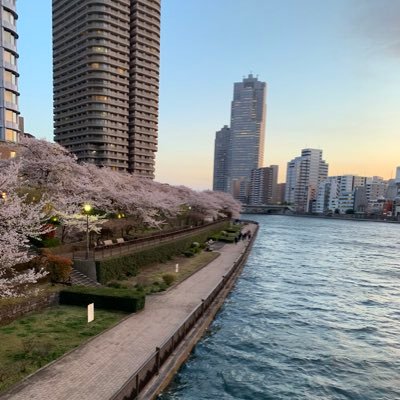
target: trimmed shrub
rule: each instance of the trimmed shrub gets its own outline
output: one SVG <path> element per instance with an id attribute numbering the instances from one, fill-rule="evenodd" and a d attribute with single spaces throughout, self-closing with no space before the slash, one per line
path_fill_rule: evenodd
<path id="1" fill-rule="evenodd" d="M 211 240 L 216 241 L 217 241 L 219 240 L 221 235 L 219 234 L 215 234 L 213 235 L 208 237 L 207 240 L 213 239 Z"/>
<path id="2" fill-rule="evenodd" d="M 69 282 L 72 269 L 72 265 L 73 263 L 71 259 L 47 253 L 45 256 L 45 268 L 49 273 L 49 277 L 52 283 L 65 283 Z"/>
<path id="3" fill-rule="evenodd" d="M 106 283 L 112 280 L 119 280 L 123 279 L 127 276 L 133 276 L 137 275 L 139 268 L 154 263 L 160 263 L 168 261 L 174 256 L 184 253 L 190 249 L 193 242 L 204 243 L 210 235 L 218 233 L 221 228 L 200 234 L 187 237 L 170 243 L 152 247 L 148 249 L 136 252 L 132 254 L 103 260 L 96 261 L 97 278 L 100 283 Z"/>
<path id="4" fill-rule="evenodd" d="M 111 288 L 124 289 L 129 289 L 129 286 L 118 281 L 112 281 L 108 283 L 107 286 Z"/>
<path id="5" fill-rule="evenodd" d="M 226 228 L 226 232 L 229 234 L 230 233 L 237 234 L 240 230 L 241 229 L 240 226 L 236 228 L 232 227 L 231 227 L 227 229 Z"/>
<path id="6" fill-rule="evenodd" d="M 166 285 L 169 286 L 175 281 L 175 276 L 172 274 L 169 273 L 162 275 L 162 278 Z"/>
<path id="7" fill-rule="evenodd" d="M 144 293 L 126 289 L 99 288 L 77 287 L 65 289 L 60 292 L 60 304 L 82 306 L 86 307 L 89 303 L 94 303 L 96 308 L 118 310 L 129 312 L 135 312 L 144 308 L 145 302 L 145 297 Z"/>
<path id="8" fill-rule="evenodd" d="M 193 249 L 190 249 L 183 252 L 183 254 L 187 257 L 193 257 L 195 255 L 195 251 L 194 253 Z"/>
<path id="9" fill-rule="evenodd" d="M 235 241 L 235 237 L 225 236 L 221 236 L 219 240 L 222 242 L 230 243 L 234 243 Z"/>

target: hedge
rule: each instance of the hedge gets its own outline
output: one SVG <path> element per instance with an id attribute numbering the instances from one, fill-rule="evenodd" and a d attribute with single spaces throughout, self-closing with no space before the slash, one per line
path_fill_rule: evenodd
<path id="1" fill-rule="evenodd" d="M 145 302 L 145 294 L 135 291 L 127 289 L 99 288 L 76 287 L 65 289 L 60 292 L 60 304 L 69 305 L 86 306 L 91 303 L 94 303 L 96 308 L 118 310 L 129 312 L 135 312 L 144 308 Z"/>
<path id="2" fill-rule="evenodd" d="M 210 231 L 180 239 L 170 243 L 164 244 L 123 256 L 96 261 L 96 266 L 97 278 L 100 283 L 104 284 L 112 280 L 118 280 L 123 279 L 127 276 L 133 276 L 137 275 L 139 268 L 154 263 L 166 262 L 172 258 L 172 257 L 183 253 L 190 248 L 193 242 L 203 243 L 212 235 L 220 231 L 223 228 L 219 227 L 218 229 L 210 229 Z"/>

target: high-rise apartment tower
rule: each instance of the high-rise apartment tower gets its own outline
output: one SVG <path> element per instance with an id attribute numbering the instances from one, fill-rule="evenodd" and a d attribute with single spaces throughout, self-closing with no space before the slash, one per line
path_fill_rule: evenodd
<path id="1" fill-rule="evenodd" d="M 18 108 L 18 77 L 19 77 L 17 65 L 18 54 L 17 51 L 17 41 L 18 37 L 17 33 L 16 22 L 18 17 L 16 11 L 16 0 L 0 0 L 1 37 L 1 61 L 0 65 L 1 69 L 0 88 L 0 141 L 13 142 L 17 142 L 19 134 L 18 117 L 19 113 Z"/>
<path id="2" fill-rule="evenodd" d="M 328 174 L 328 165 L 322 158 L 322 150 L 316 149 L 303 149 L 300 157 L 297 157 L 289 162 L 287 166 L 286 185 L 285 201 L 295 206 L 296 210 L 300 212 L 311 212 L 315 211 L 318 186 L 321 182 L 327 178 Z"/>
<path id="3" fill-rule="evenodd" d="M 216 132 L 214 150 L 214 165 L 213 188 L 214 191 L 218 191 L 227 192 L 227 187 L 228 161 L 229 163 L 228 155 L 231 132 L 230 128 L 226 124 L 221 130 Z"/>
<path id="4" fill-rule="evenodd" d="M 75 154 L 79 160 L 114 169 L 133 172 L 146 177 L 154 177 L 155 153 L 157 149 L 160 42 L 160 16 L 161 0 L 53 0 L 53 51 L 55 140 Z"/>
<path id="5" fill-rule="evenodd" d="M 272 165 L 268 167 L 263 167 L 253 170 L 251 176 L 251 182 L 249 195 L 249 199 L 248 203 L 251 205 L 256 205 L 275 204 L 279 201 L 277 184 L 279 165 Z"/>

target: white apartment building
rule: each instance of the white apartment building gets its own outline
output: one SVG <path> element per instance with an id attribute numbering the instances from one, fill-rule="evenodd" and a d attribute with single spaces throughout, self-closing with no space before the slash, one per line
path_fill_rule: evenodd
<path id="1" fill-rule="evenodd" d="M 322 150 L 316 149 L 303 149 L 300 157 L 297 157 L 289 162 L 287 167 L 286 190 L 285 201 L 291 204 L 293 204 L 297 211 L 302 212 L 307 212 L 314 211 L 316 207 L 316 202 L 318 187 L 319 184 L 327 178 L 328 172 L 328 165 L 322 158 Z"/>
<path id="2" fill-rule="evenodd" d="M 386 196 L 389 185 L 388 182 L 383 180 L 383 178 L 376 176 L 367 179 L 366 186 L 366 194 L 368 206 L 367 207 L 367 212 L 375 213 L 379 213 L 382 211 Z"/>
<path id="3" fill-rule="evenodd" d="M 295 204 L 295 196 L 296 186 L 299 179 L 300 171 L 301 157 L 297 157 L 289 162 L 288 161 L 287 168 L 286 184 L 285 191 L 285 201 L 290 204 Z"/>
<path id="4" fill-rule="evenodd" d="M 317 195 L 315 212 L 320 213 L 327 213 L 332 212 L 346 213 L 347 210 L 354 209 L 354 203 L 355 199 L 354 192 L 356 188 L 365 186 L 367 178 L 353 175 L 344 175 L 338 176 L 328 177 L 325 181 L 321 182 L 318 188 L 318 193 Z"/>

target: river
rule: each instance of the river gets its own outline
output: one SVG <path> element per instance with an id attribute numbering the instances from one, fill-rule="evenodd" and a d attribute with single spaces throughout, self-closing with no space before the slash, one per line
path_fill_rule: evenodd
<path id="1" fill-rule="evenodd" d="M 260 230 L 244 270 L 231 294 L 204 338 L 199 342 L 187 363 L 183 366 L 170 386 L 160 399 L 213 400 L 246 399 L 250 400 L 315 399 L 399 400 L 400 393 L 400 224 L 349 221 L 264 215 L 266 216 L 248 216 L 260 223 Z"/>

